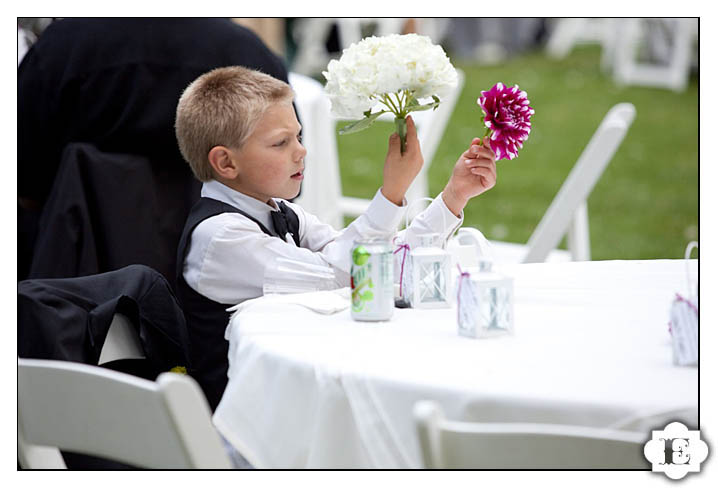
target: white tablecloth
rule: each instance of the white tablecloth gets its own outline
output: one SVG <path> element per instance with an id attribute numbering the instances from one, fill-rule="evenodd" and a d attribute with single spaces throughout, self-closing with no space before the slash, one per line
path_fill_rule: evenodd
<path id="1" fill-rule="evenodd" d="M 651 429 L 662 429 L 669 420 L 680 420 L 697 427 L 698 368 L 674 366 L 668 329 L 669 309 L 676 292 L 686 295 L 686 263 L 682 260 L 653 260 L 514 265 L 503 269 L 515 278 L 515 335 L 481 340 L 457 336 L 456 309 L 430 310 L 397 309 L 391 321 L 383 323 L 352 322 L 349 310 L 324 316 L 299 305 L 258 300 L 232 317 L 227 333 L 230 343 L 229 384 L 213 418 L 216 426 L 255 466 L 262 468 L 420 468 L 422 464 L 412 414 L 413 403 L 424 398 L 438 401 L 450 419 L 492 422 L 542 422 L 645 431 L 649 439 Z M 688 262 L 694 278 L 697 274 L 697 260 Z"/>

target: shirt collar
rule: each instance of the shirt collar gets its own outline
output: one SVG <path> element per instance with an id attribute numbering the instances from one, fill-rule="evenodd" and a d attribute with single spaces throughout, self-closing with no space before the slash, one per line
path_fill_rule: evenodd
<path id="1" fill-rule="evenodd" d="M 272 199 L 273 206 L 260 201 L 254 198 L 237 191 L 215 180 L 211 180 L 203 183 L 200 196 L 214 199 L 231 205 L 240 209 L 256 219 L 269 229 L 273 229 L 270 213 L 278 209 L 277 203 Z"/>

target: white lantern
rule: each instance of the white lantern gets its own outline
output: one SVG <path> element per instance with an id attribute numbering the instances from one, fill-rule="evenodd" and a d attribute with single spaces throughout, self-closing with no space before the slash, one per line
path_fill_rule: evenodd
<path id="1" fill-rule="evenodd" d="M 450 275 L 451 257 L 447 251 L 439 247 L 440 234 L 427 234 L 419 236 L 419 245 L 411 251 L 411 308 L 450 308 Z"/>
<path id="2" fill-rule="evenodd" d="M 513 278 L 491 271 L 491 265 L 484 262 L 477 273 L 471 273 L 464 272 L 459 275 L 456 288 L 457 292 L 458 330 L 460 335 L 473 338 L 484 338 L 513 333 Z"/>
<path id="3" fill-rule="evenodd" d="M 670 315 L 669 330 L 672 338 L 673 354 L 673 364 L 684 366 L 697 366 L 699 350 L 698 331 L 699 331 L 698 322 L 699 315 L 698 310 L 699 304 L 697 286 L 697 281 L 692 280 L 689 267 L 689 261 L 692 249 L 699 247 L 697 242 L 690 242 L 687 247 L 685 253 L 687 296 L 676 293 L 670 309 Z"/>

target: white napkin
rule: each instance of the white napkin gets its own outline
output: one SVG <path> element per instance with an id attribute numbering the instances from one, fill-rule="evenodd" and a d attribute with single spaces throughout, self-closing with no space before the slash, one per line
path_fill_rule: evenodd
<path id="1" fill-rule="evenodd" d="M 334 314 L 343 310 L 350 306 L 351 294 L 349 287 L 339 289 L 290 294 L 269 294 L 253 299 L 248 300 L 227 309 L 227 311 L 237 314 L 247 310 L 252 307 L 263 305 L 290 304 L 295 304 L 300 305 L 318 313 L 327 315 Z"/>

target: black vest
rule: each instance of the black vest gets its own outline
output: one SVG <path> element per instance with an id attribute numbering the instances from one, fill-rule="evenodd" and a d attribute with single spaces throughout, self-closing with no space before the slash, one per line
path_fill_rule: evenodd
<path id="1" fill-rule="evenodd" d="M 187 284 L 183 277 L 183 267 L 193 231 L 197 225 L 209 217 L 228 212 L 241 214 L 255 222 L 263 232 L 271 236 L 277 236 L 258 221 L 243 211 L 223 202 L 203 197 L 192 207 L 179 242 L 177 260 L 177 295 L 184 311 L 189 335 L 191 365 L 193 369 L 190 373 L 202 388 L 212 410 L 216 409 L 227 383 L 228 357 L 228 344 L 223 335 L 228 324 L 229 314 L 226 309 L 236 304 L 221 304 L 198 293 Z M 286 214 L 295 242 L 299 242 L 299 221 L 297 216 L 283 201 L 280 205 Z"/>

